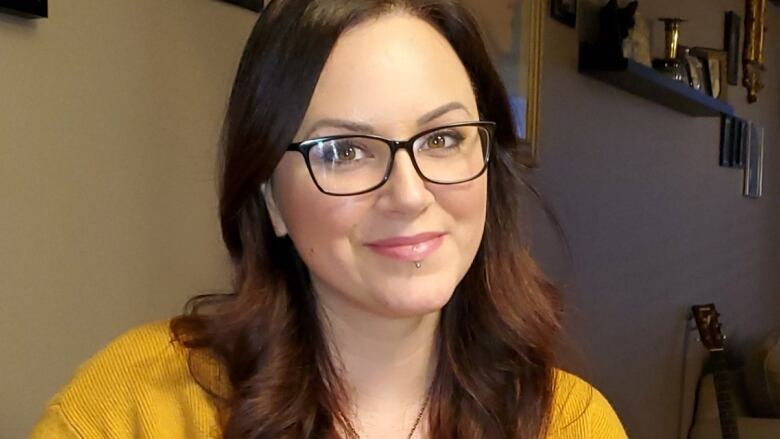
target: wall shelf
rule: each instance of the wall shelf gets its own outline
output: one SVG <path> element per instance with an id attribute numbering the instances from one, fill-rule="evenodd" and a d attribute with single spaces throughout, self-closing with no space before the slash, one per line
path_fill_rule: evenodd
<path id="1" fill-rule="evenodd" d="M 723 100 L 717 99 L 694 89 L 687 85 L 674 80 L 651 68 L 629 59 L 622 58 L 606 60 L 590 44 L 582 42 L 580 46 L 579 57 L 579 69 L 580 73 L 590 76 L 634 94 L 665 106 L 690 116 L 699 117 L 734 116 L 734 108 Z"/>
<path id="2" fill-rule="evenodd" d="M 48 0 L 0 0 L 0 13 L 7 13 L 19 16 L 25 18 L 44 18 L 48 17 Z"/>

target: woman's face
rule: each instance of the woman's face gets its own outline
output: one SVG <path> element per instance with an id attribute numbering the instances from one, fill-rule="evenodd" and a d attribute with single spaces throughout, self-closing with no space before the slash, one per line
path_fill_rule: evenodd
<path id="1" fill-rule="evenodd" d="M 486 213 L 487 175 L 457 185 L 439 185 L 426 182 L 417 174 L 407 153 L 402 150 L 396 154 L 389 180 L 378 189 L 361 195 L 334 196 L 321 193 L 312 181 L 302 154 L 288 151 L 278 165 L 268 188 L 264 192 L 277 236 L 288 233 L 301 257 L 309 269 L 316 294 L 327 308 L 349 308 L 387 317 L 405 317 L 422 315 L 441 310 L 472 263 L 482 237 Z M 476 101 L 467 72 L 449 43 L 431 26 L 418 18 L 397 14 L 365 22 L 349 30 L 340 37 L 325 66 L 295 140 L 299 141 L 337 134 L 374 134 L 396 140 L 406 140 L 424 130 L 452 123 L 480 120 Z M 378 242 L 389 238 L 408 237 L 430 232 L 435 238 L 418 244 L 395 247 Z M 347 128 L 341 124 L 323 123 L 324 119 L 346 121 L 366 128 Z"/>

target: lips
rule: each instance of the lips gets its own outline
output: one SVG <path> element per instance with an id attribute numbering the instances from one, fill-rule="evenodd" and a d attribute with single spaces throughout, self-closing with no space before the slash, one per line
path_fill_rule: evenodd
<path id="1" fill-rule="evenodd" d="M 430 255 L 440 247 L 443 242 L 445 232 L 427 232 L 411 236 L 399 236 L 371 242 L 365 245 L 378 254 L 400 260 L 409 261 L 419 261 L 424 259 Z"/>

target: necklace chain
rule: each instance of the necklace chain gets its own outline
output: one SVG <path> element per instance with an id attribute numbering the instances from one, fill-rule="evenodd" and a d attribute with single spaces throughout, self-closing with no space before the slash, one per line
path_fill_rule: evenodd
<path id="1" fill-rule="evenodd" d="M 431 392 L 429 391 L 423 404 L 409 433 L 405 439 L 411 439 L 418 426 L 420 423 L 431 396 Z M 362 439 L 352 424 L 348 419 L 345 419 L 347 425 L 346 425 L 349 430 L 350 435 L 352 435 L 354 439 Z"/>

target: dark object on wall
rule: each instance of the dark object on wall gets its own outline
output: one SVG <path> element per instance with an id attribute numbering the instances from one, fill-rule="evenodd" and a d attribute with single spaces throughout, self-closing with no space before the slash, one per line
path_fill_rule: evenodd
<path id="1" fill-rule="evenodd" d="M 744 195 L 751 198 L 760 198 L 762 194 L 763 160 L 764 128 L 752 122 L 750 122 L 748 130 L 748 134 L 745 166 L 744 175 Z"/>
<path id="2" fill-rule="evenodd" d="M 740 169 L 744 168 L 747 148 L 747 143 L 749 140 L 749 121 L 737 117 L 727 116 L 722 117 L 721 134 L 720 157 L 720 166 Z"/>
<path id="3" fill-rule="evenodd" d="M 738 78 L 740 47 L 741 17 L 733 11 L 727 11 L 725 19 L 725 23 L 724 48 L 727 52 L 727 74 L 728 84 L 734 85 L 738 85 Z"/>
<path id="4" fill-rule="evenodd" d="M 735 117 L 723 116 L 721 119 L 721 136 L 719 164 L 722 167 L 731 167 L 730 165 L 731 157 L 733 156 L 734 144 L 733 138 L 735 130 Z"/>
<path id="5" fill-rule="evenodd" d="M 267 4 L 269 0 L 220 0 L 229 3 L 251 10 L 255 12 L 261 12 L 266 4 Z"/>
<path id="6" fill-rule="evenodd" d="M 7 13 L 27 18 L 44 18 L 48 17 L 48 0 L 0 0 L 0 12 Z"/>
<path id="7" fill-rule="evenodd" d="M 749 146 L 750 137 L 751 122 L 744 119 L 738 119 L 738 130 L 736 134 L 737 140 L 736 148 L 732 162 L 734 167 L 744 169 L 745 165 L 747 151 Z"/>
<path id="8" fill-rule="evenodd" d="M 551 16 L 558 21 L 567 25 L 573 28 L 576 26 L 576 20 L 577 0 L 550 0 L 551 10 Z"/>
<path id="9" fill-rule="evenodd" d="M 599 12 L 599 32 L 596 44 L 596 50 L 606 63 L 623 58 L 623 40 L 628 37 L 629 31 L 634 27 L 635 23 L 634 16 L 638 7 L 638 2 L 634 0 L 623 8 L 618 7 L 617 0 L 610 0 Z"/>

